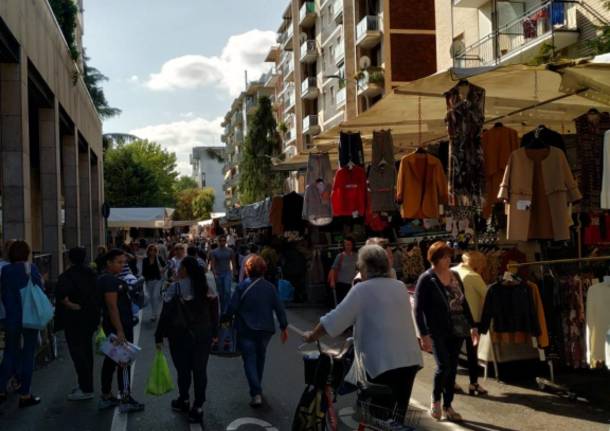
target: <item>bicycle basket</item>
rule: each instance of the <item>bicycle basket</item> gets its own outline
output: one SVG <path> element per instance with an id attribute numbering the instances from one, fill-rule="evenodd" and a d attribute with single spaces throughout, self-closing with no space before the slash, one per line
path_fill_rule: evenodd
<path id="1" fill-rule="evenodd" d="M 322 388 L 327 384 L 329 375 L 331 371 L 331 361 L 328 355 L 313 351 L 315 352 L 310 352 L 303 355 L 305 380 L 305 385 L 312 385 L 317 388 Z"/>
<path id="2" fill-rule="evenodd" d="M 355 418 L 362 424 L 366 426 L 366 429 L 377 431 L 414 431 L 421 420 L 422 411 L 409 406 L 406 413 L 404 409 L 393 408 L 393 409 L 373 403 L 368 400 L 358 400 Z"/>

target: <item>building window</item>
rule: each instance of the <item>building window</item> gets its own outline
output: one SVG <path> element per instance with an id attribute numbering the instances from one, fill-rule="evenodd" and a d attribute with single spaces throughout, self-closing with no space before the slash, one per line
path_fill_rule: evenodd
<path id="1" fill-rule="evenodd" d="M 201 175 L 201 187 L 206 187 L 206 175 L 207 174 L 203 173 Z"/>

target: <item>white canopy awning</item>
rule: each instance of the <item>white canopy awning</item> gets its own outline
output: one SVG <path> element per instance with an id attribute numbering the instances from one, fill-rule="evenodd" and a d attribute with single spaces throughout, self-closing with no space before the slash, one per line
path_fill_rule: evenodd
<path id="1" fill-rule="evenodd" d="M 155 228 L 166 229 L 171 227 L 171 217 L 175 210 L 171 208 L 156 207 L 158 208 L 111 208 L 108 223 L 108 228 Z"/>

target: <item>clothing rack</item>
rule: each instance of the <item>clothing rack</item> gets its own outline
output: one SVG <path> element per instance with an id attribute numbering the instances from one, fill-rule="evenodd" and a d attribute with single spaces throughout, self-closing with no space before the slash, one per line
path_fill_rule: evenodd
<path id="1" fill-rule="evenodd" d="M 596 257 L 576 258 L 565 259 L 549 260 L 537 261 L 522 263 L 511 263 L 507 265 L 508 270 L 521 268 L 521 267 L 541 265 L 541 266 L 548 265 L 568 263 L 579 263 L 597 261 L 605 261 L 610 260 L 610 256 L 600 256 Z"/>

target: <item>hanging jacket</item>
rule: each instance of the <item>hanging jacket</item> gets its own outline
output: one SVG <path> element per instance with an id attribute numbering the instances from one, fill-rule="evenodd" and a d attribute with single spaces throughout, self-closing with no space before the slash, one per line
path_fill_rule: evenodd
<path id="1" fill-rule="evenodd" d="M 347 216 L 351 217 L 355 215 L 362 217 L 366 215 L 366 176 L 364 168 L 358 166 L 354 166 L 350 169 L 349 167 L 341 168 L 337 171 L 334 179 L 331 197 L 333 216 Z"/>
<path id="2" fill-rule="evenodd" d="M 439 205 L 446 203 L 448 199 L 448 182 L 439 159 L 429 154 L 419 154 L 415 152 L 402 158 L 397 178 L 396 191 L 397 200 L 402 201 L 401 208 L 401 214 L 404 219 L 421 218 L 439 218 Z"/>

